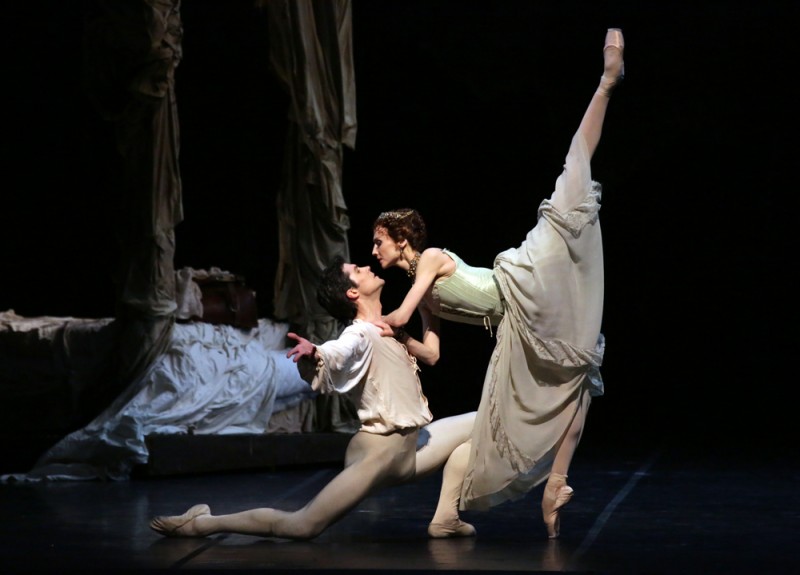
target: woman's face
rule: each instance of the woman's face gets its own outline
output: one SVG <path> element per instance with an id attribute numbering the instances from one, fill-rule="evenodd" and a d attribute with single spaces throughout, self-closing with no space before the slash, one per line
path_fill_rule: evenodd
<path id="1" fill-rule="evenodd" d="M 379 226 L 374 229 L 373 238 L 373 244 L 372 255 L 376 257 L 382 269 L 386 269 L 396 265 L 400 258 L 401 252 L 401 248 L 398 243 L 393 240 L 388 234 L 386 228 Z"/>

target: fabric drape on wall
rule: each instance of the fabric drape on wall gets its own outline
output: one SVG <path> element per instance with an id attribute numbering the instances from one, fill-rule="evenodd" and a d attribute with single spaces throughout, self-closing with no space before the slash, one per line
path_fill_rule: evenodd
<path id="1" fill-rule="evenodd" d="M 182 26 L 179 0 L 116 0 L 112 2 L 98 0 L 88 5 L 84 41 L 86 88 L 99 113 L 114 126 L 116 143 L 121 162 L 118 196 L 111 204 L 118 208 L 116 227 L 120 249 L 116 280 L 117 306 L 115 321 L 119 324 L 118 369 L 121 386 L 134 381 L 166 347 L 169 342 L 175 315 L 174 228 L 183 219 L 179 165 L 179 126 L 173 74 L 182 57 Z"/>
<path id="2" fill-rule="evenodd" d="M 352 45 L 351 0 L 266 0 L 261 4 L 268 9 L 271 66 L 290 95 L 289 125 L 285 152 L 283 180 L 277 198 L 279 241 L 279 258 L 274 291 L 274 314 L 312 341 L 318 343 L 337 336 L 342 328 L 316 301 L 316 286 L 322 271 L 335 254 L 349 260 L 348 231 L 350 226 L 349 217 L 342 190 L 342 167 L 344 145 L 354 149 L 356 136 L 355 87 Z"/>

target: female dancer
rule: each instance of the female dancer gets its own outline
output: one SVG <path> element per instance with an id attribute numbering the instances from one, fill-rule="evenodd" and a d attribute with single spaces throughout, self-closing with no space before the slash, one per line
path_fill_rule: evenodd
<path id="1" fill-rule="evenodd" d="M 620 29 L 608 29 L 604 49 L 604 72 L 571 144 L 564 167 L 550 198 L 540 202 L 536 224 L 519 247 L 506 250 L 495 257 L 493 269 L 471 267 L 451 251 L 432 247 L 426 249 L 426 226 L 417 211 L 408 209 L 381 213 L 374 223 L 373 254 L 384 269 L 395 266 L 406 270 L 413 283 L 399 308 L 383 318 L 418 359 L 432 366 L 439 359 L 439 319 L 497 327 L 497 341 L 488 367 L 471 442 L 460 447 L 469 451 L 469 462 L 460 493 L 460 509 L 486 509 L 507 500 L 518 499 L 546 479 L 542 502 L 543 517 L 549 538 L 559 537 L 559 510 L 572 498 L 573 490 L 566 482 L 568 469 L 581 436 L 591 397 L 604 394 L 599 370 L 604 352 L 604 338 L 600 332 L 604 293 L 604 270 L 599 216 L 601 185 L 591 179 L 590 161 L 598 145 L 611 92 L 623 75 L 623 37 Z M 420 312 L 423 334 L 421 341 L 410 337 L 401 330 L 416 309 Z"/>

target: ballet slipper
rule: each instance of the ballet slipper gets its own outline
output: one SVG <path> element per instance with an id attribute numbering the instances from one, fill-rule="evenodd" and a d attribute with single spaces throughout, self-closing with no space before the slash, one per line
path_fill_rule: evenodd
<path id="1" fill-rule="evenodd" d="M 430 523 L 428 527 L 428 533 L 431 538 L 471 537 L 476 535 L 476 529 L 470 524 L 462 521 L 459 519 L 452 523 Z"/>
<path id="2" fill-rule="evenodd" d="M 623 58 L 624 50 L 624 40 L 621 29 L 615 28 L 610 28 L 607 32 L 603 51 L 604 55 L 604 70 L 597 93 L 604 96 L 609 97 L 614 88 L 624 77 L 624 62 Z M 618 58 L 612 51 L 619 51 Z"/>
<path id="3" fill-rule="evenodd" d="M 204 504 L 199 504 L 192 507 L 182 515 L 176 516 L 158 516 L 151 520 L 150 524 L 150 528 L 164 536 L 171 537 L 199 537 L 203 536 L 196 533 L 190 528 L 192 523 L 197 517 L 210 514 L 210 509 L 208 505 Z"/>
<path id="4" fill-rule="evenodd" d="M 551 473 L 545 487 L 542 502 L 542 507 L 543 519 L 547 529 L 549 539 L 556 539 L 560 533 L 560 510 L 569 502 L 572 497 L 574 492 L 572 488 L 566 484 L 567 475 Z"/>

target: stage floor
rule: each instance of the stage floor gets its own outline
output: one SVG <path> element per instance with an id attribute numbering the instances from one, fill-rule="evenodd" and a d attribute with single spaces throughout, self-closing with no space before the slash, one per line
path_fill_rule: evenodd
<path id="1" fill-rule="evenodd" d="M 530 572 L 689 574 L 800 573 L 800 555 L 796 546 L 800 529 L 800 461 L 757 452 L 724 452 L 709 446 L 689 450 L 683 441 L 672 447 L 612 447 L 601 442 L 580 445 L 569 476 L 576 495 L 562 513 L 562 537 L 548 542 L 538 509 L 542 485 L 521 501 L 505 504 L 487 512 L 465 512 L 463 518 L 477 526 L 477 538 L 431 541 L 425 531 L 438 497 L 439 475 L 378 492 L 312 542 L 299 542 L 234 535 L 219 535 L 198 539 L 166 539 L 147 528 L 152 515 L 181 513 L 194 503 L 205 502 L 218 514 L 260 506 L 294 509 L 304 504 L 339 470 L 339 465 L 310 465 L 242 472 L 135 478 L 124 482 L 70 482 L 0 484 L 2 561 L 3 573 L 94 571 L 150 572 L 184 570 L 211 572 L 344 573 L 495 573 Z"/>

